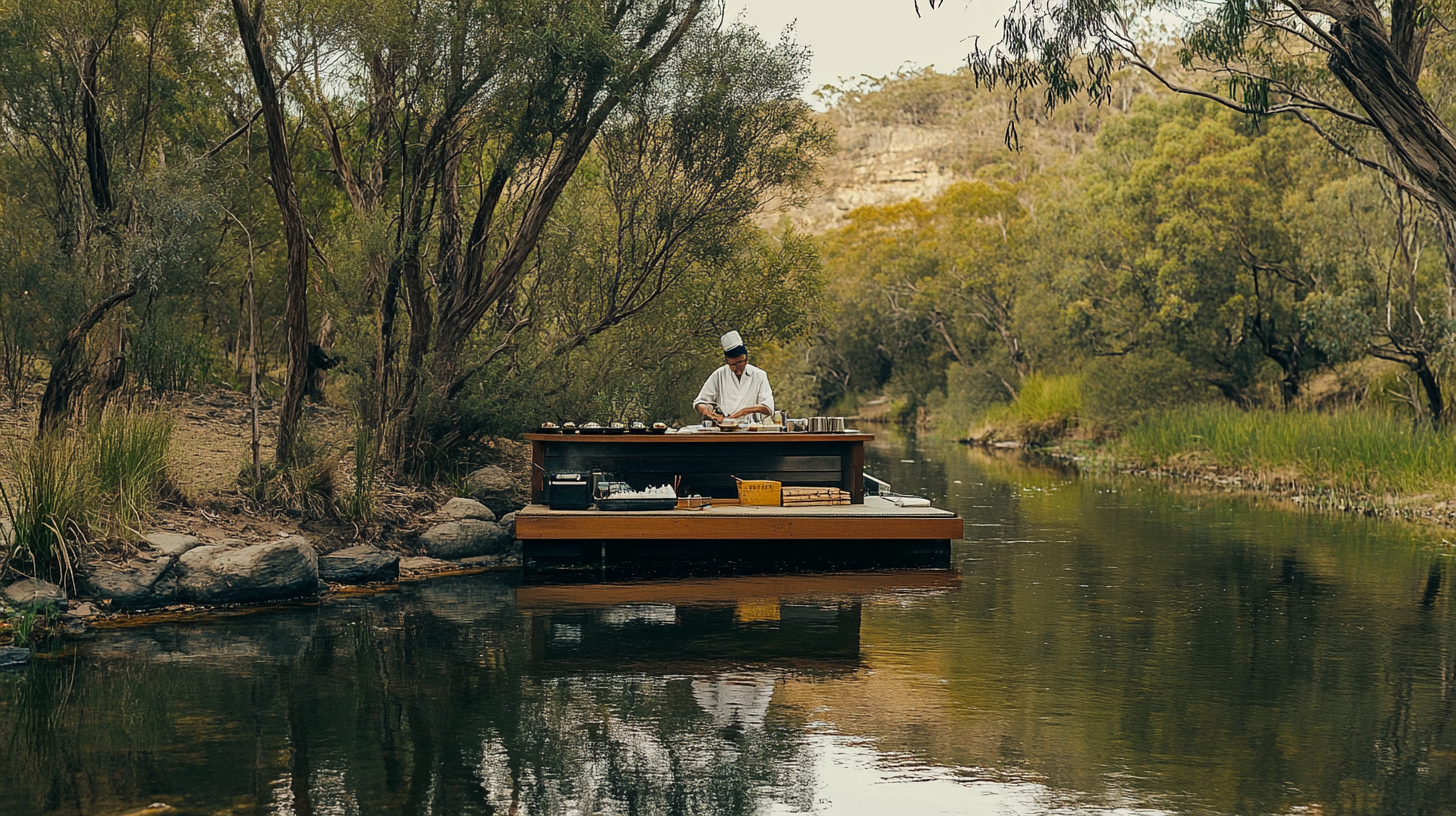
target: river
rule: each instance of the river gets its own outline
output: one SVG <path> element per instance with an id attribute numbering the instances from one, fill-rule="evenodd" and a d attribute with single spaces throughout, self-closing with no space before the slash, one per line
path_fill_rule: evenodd
<path id="1" fill-rule="evenodd" d="M 128 814 L 161 802 L 170 814 L 901 814 L 1456 814 L 1456 624 L 1451 551 L 1436 534 L 1392 523 L 1264 508 L 1233 496 L 1169 492 L 1147 480 L 1086 478 L 957 446 L 892 435 L 871 443 L 867 471 L 962 514 L 968 530 L 941 568 L 563 583 L 502 572 L 410 584 L 385 594 L 332 596 L 319 603 L 97 631 L 54 644 L 25 670 L 0 674 L 0 814 Z"/>

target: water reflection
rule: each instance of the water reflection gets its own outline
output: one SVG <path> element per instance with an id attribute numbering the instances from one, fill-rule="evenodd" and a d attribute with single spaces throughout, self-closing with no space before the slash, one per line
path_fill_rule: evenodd
<path id="1" fill-rule="evenodd" d="M 873 466 L 906 492 L 941 493 L 972 525 L 973 539 L 956 544 L 947 569 L 661 579 L 557 584 L 490 574 L 412 585 L 387 595 L 333 599 L 317 606 L 94 633 L 20 672 L 0 675 L 0 814 L 122 814 L 161 800 L 182 814 L 933 813 L 1456 814 L 1456 602 L 1451 601 L 1451 560 L 1412 529 L 1362 520 L 1268 512 L 1221 495 L 1173 496 L 1143 482 L 1082 480 L 957 448 L 889 439 L 870 452 Z"/>

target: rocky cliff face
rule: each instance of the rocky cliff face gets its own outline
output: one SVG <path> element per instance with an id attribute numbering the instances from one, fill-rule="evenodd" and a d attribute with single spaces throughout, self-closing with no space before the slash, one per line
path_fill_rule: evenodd
<path id="1" fill-rule="evenodd" d="M 977 88 L 969 75 L 925 73 L 897 77 L 845 96 L 822 117 L 825 125 L 836 131 L 839 151 L 822 165 L 821 184 L 801 207 L 768 206 L 757 218 L 759 225 L 771 229 L 787 218 L 796 229 L 817 234 L 843 225 L 849 212 L 861 206 L 883 206 L 913 199 L 932 200 L 953 183 L 964 180 L 1015 181 L 1048 164 L 1073 159 L 1092 141 L 1105 113 L 1115 108 L 1125 112 L 1136 98 L 1155 90 L 1133 74 L 1121 82 L 1114 102 L 1101 107 L 1075 101 L 1048 116 L 1034 97 L 1021 100 L 1020 151 L 1008 150 L 1005 141 L 1008 110 L 1006 94 Z"/>
<path id="2" fill-rule="evenodd" d="M 957 141 L 953 129 L 941 127 L 867 124 L 838 128 L 840 151 L 824 165 L 820 190 L 805 206 L 787 214 L 796 228 L 815 233 L 842 226 L 848 213 L 857 207 L 889 205 L 915 198 L 926 200 L 936 197 L 959 177 L 943 159 Z"/>

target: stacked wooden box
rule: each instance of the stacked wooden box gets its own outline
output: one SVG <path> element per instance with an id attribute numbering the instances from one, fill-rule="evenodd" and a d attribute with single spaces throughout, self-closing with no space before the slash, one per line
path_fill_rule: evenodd
<path id="1" fill-rule="evenodd" d="M 839 488 L 827 487 L 783 487 L 781 495 L 782 506 L 789 507 L 847 505 L 851 503 L 849 492 Z"/>

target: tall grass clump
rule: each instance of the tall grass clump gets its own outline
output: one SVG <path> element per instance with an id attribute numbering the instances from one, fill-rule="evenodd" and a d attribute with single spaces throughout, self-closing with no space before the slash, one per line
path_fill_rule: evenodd
<path id="1" fill-rule="evenodd" d="M 13 490 L 0 483 L 0 503 L 11 520 L 4 551 L 6 565 L 18 572 L 64 585 L 74 585 L 74 573 L 96 524 L 98 505 L 98 490 L 89 462 L 84 438 L 74 434 L 56 433 L 32 442 L 27 448 L 14 452 Z"/>
<path id="2" fill-rule="evenodd" d="M 157 409 L 109 406 L 102 414 L 89 435 L 89 458 L 114 531 L 134 530 L 171 488 L 167 466 L 174 428 L 173 420 L 169 413 Z"/>
<path id="3" fill-rule="evenodd" d="M 247 497 L 256 503 L 299 513 L 327 516 L 335 514 L 336 450 L 314 430 L 305 426 L 296 437 L 291 461 L 275 460 L 263 465 L 260 479 L 254 479 L 251 463 L 244 465 L 239 476 L 239 483 Z"/>
<path id="4" fill-rule="evenodd" d="M 1122 440 L 1132 454 L 1149 463 L 1165 464 L 1184 454 L 1195 453 L 1219 466 L 1290 476 L 1306 484 L 1340 490 L 1354 490 L 1368 495 L 1421 493 L 1456 486 L 1456 437 L 1446 430 L 1424 426 L 1378 410 L 1365 409 L 1328 413 L 1288 412 L 1265 410 L 1244 411 L 1232 406 L 1207 405 L 1175 409 L 1147 416 L 1125 434 Z"/>
<path id="5" fill-rule="evenodd" d="M 1064 435 L 1077 424 L 1082 405 L 1082 377 L 1076 374 L 1052 376 L 1033 374 L 1021 381 L 1016 400 L 989 408 L 982 417 L 986 423 L 1010 429 L 1021 440 L 1034 445 L 1046 444 Z"/>
<path id="6" fill-rule="evenodd" d="M 376 499 L 374 491 L 374 483 L 378 468 L 378 457 L 376 453 L 376 436 L 366 418 L 362 414 L 355 417 L 353 454 L 354 462 L 353 485 L 351 493 L 343 502 L 346 516 L 355 521 L 366 524 L 373 520 L 376 510 Z"/>

